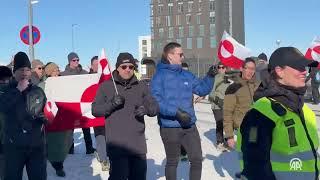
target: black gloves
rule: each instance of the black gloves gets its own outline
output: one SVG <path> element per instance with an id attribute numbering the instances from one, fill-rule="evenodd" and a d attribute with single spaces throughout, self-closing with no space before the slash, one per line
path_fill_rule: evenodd
<path id="1" fill-rule="evenodd" d="M 114 109 L 118 109 L 122 107 L 123 107 L 123 106 L 125 102 L 125 98 L 123 96 L 119 95 L 115 95 L 112 99 L 111 102 L 112 106 Z"/>
<path id="2" fill-rule="evenodd" d="M 142 117 L 147 114 L 146 110 L 144 106 L 136 106 L 135 109 L 134 113 L 136 117 Z"/>
<path id="3" fill-rule="evenodd" d="M 208 71 L 207 74 L 209 76 L 213 78 L 218 74 L 218 70 L 216 66 L 211 66 Z"/>
<path id="4" fill-rule="evenodd" d="M 188 113 L 184 111 L 179 108 L 178 109 L 176 113 L 176 117 L 178 121 L 182 127 L 187 127 L 189 126 L 191 121 L 191 117 Z"/>

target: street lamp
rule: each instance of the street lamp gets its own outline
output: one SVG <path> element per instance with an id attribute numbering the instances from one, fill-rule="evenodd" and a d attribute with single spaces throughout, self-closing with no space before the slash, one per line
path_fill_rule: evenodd
<path id="1" fill-rule="evenodd" d="M 78 25 L 79 24 L 72 24 L 72 51 L 74 52 L 75 51 L 74 48 L 74 27 Z"/>
<path id="2" fill-rule="evenodd" d="M 281 40 L 277 39 L 279 40 L 276 40 L 277 48 L 281 47 L 280 46 Z"/>
<path id="3" fill-rule="evenodd" d="M 28 23 L 29 29 L 29 52 L 30 60 L 33 61 L 34 59 L 34 52 L 33 35 L 32 27 L 33 23 L 33 11 L 32 6 L 40 1 L 34 0 L 27 0 L 30 2 L 28 3 L 29 9 L 29 25 Z"/>

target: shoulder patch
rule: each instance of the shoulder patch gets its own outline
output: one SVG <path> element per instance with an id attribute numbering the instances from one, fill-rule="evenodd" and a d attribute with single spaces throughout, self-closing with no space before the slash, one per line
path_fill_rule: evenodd
<path id="1" fill-rule="evenodd" d="M 285 108 L 279 103 L 272 100 L 271 101 L 271 107 L 274 112 L 279 116 L 284 116 L 287 112 Z"/>
<path id="2" fill-rule="evenodd" d="M 226 90 L 225 95 L 237 93 L 236 92 L 243 86 L 239 83 L 234 83 L 229 86 L 228 87 Z"/>

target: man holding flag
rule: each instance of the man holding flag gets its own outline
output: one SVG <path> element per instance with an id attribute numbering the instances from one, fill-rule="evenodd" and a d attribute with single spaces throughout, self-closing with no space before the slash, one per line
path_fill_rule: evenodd
<path id="1" fill-rule="evenodd" d="M 107 149 L 110 162 L 110 167 L 109 180 L 146 180 L 147 165 L 146 158 L 147 149 L 145 135 L 145 128 L 144 115 L 153 116 L 157 115 L 159 108 L 157 103 L 149 91 L 149 89 L 145 83 L 139 82 L 134 74 L 135 64 L 133 56 L 129 53 L 120 53 L 117 59 L 116 69 L 112 74 L 112 79 L 105 81 L 100 85 L 93 103 L 92 104 L 92 114 L 96 117 L 106 117 L 106 125 Z"/>

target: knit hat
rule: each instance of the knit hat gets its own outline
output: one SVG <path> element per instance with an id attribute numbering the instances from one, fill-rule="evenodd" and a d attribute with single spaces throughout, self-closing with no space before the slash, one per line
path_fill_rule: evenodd
<path id="1" fill-rule="evenodd" d="M 72 61 L 73 59 L 78 58 L 79 60 L 79 56 L 74 52 L 72 52 L 68 54 L 68 62 Z"/>
<path id="2" fill-rule="evenodd" d="M 22 52 L 18 52 L 14 57 L 14 63 L 13 72 L 14 72 L 19 69 L 22 68 L 27 67 L 31 69 L 31 64 L 28 57 L 26 53 Z"/>
<path id="3" fill-rule="evenodd" d="M 44 69 L 45 73 L 47 76 L 51 76 L 51 75 L 54 70 L 59 69 L 58 65 L 52 62 L 50 62 L 46 64 Z"/>
<path id="4" fill-rule="evenodd" d="M 266 61 L 268 61 L 267 55 L 264 53 L 262 53 L 258 55 L 258 59 Z"/>
<path id="5" fill-rule="evenodd" d="M 129 53 L 127 52 L 123 52 L 125 53 L 120 53 L 118 57 L 117 58 L 116 68 L 117 68 L 122 64 L 126 63 L 130 63 L 134 65 L 135 65 L 135 60 L 133 56 Z"/>
<path id="6" fill-rule="evenodd" d="M 36 59 L 32 61 L 31 64 L 32 69 L 33 69 L 40 65 L 42 67 L 44 65 L 43 62 L 42 62 L 38 59 Z"/>
<path id="7" fill-rule="evenodd" d="M 0 80 L 3 80 L 7 78 L 11 78 L 12 77 L 12 73 L 10 68 L 6 66 L 0 66 Z"/>

